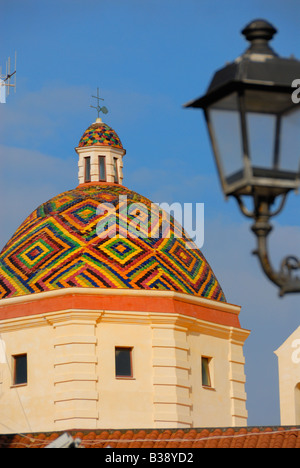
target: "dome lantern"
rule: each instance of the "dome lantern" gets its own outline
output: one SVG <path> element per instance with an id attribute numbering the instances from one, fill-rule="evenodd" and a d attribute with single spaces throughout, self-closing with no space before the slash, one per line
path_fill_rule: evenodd
<path id="1" fill-rule="evenodd" d="M 79 157 L 78 165 L 79 169 L 78 176 L 79 180 L 79 184 L 92 183 L 98 182 L 122 184 L 123 178 L 123 156 L 127 153 L 123 147 L 120 139 L 114 130 L 106 124 L 98 117 L 94 123 L 87 128 L 80 140 L 78 145 L 75 149 Z"/>

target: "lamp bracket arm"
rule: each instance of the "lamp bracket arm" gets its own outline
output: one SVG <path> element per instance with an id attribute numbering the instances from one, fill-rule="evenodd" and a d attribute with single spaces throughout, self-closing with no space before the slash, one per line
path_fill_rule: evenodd
<path id="1" fill-rule="evenodd" d="M 247 208 L 242 199 L 240 195 L 234 194 L 234 198 L 236 199 L 240 209 L 243 214 L 248 218 L 257 219 L 258 215 L 256 214 L 261 212 L 261 205 L 262 199 L 259 195 L 258 197 L 254 196 L 254 210 L 252 211 Z M 282 193 L 280 202 L 278 208 L 271 213 L 270 206 L 274 203 L 274 198 L 266 199 L 268 204 L 264 206 L 264 213 L 268 220 L 269 219 L 277 215 L 281 212 L 284 207 L 288 193 L 287 192 L 283 194 Z M 269 207 L 265 210 L 265 206 Z"/>
<path id="2" fill-rule="evenodd" d="M 287 192 L 283 194 L 279 205 L 277 209 L 273 212 L 269 212 L 269 217 L 273 217 L 279 214 L 282 210 L 285 204 L 288 192 Z"/>
<path id="3" fill-rule="evenodd" d="M 256 221 L 252 227 L 252 231 L 256 234 L 257 240 L 257 249 L 252 253 L 258 256 L 262 268 L 267 277 L 276 285 L 279 287 L 279 296 L 281 297 L 287 293 L 300 293 L 300 277 L 293 274 L 296 270 L 300 271 L 300 260 L 295 256 L 289 255 L 282 260 L 279 271 L 274 270 L 271 264 L 268 252 L 267 241 L 268 235 L 272 228 L 272 226 L 267 223 L 263 226 Z"/>
<path id="4" fill-rule="evenodd" d="M 246 217 L 251 218 L 255 218 L 255 214 L 254 211 L 250 211 L 245 205 L 240 195 L 234 194 L 234 198 L 236 199 L 238 204 L 241 211 Z"/>

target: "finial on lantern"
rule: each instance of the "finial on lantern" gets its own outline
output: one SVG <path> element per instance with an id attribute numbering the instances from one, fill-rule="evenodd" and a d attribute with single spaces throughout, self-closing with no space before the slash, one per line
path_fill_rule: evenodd
<path id="1" fill-rule="evenodd" d="M 101 111 L 103 114 L 107 114 L 108 113 L 108 109 L 104 106 L 101 107 L 100 104 L 100 100 L 104 101 L 104 99 L 99 97 L 99 88 L 97 88 L 97 96 L 91 96 L 97 100 L 97 106 L 89 106 L 97 110 L 98 114 L 97 122 L 101 121 L 100 114 Z"/>

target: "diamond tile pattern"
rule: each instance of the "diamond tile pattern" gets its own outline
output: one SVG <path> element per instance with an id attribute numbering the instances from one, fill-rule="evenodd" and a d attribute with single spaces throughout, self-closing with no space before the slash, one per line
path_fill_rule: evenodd
<path id="1" fill-rule="evenodd" d="M 120 139 L 114 130 L 105 123 L 94 123 L 85 131 L 79 143 L 78 147 L 91 146 L 95 146 L 93 145 L 100 146 L 102 145 L 107 146 L 112 146 L 118 148 L 123 149 L 123 147 Z"/>
<path id="2" fill-rule="evenodd" d="M 124 187 L 115 185 L 98 184 L 82 186 L 59 195 L 38 207 L 21 225 L 0 254 L 0 299 L 69 287 L 91 287 L 170 290 L 204 297 L 224 302 L 225 298 L 221 288 L 210 266 L 199 249 L 186 249 L 186 242 L 191 242 L 187 236 L 178 237 L 180 226 L 171 216 L 168 237 L 163 236 L 165 225 L 162 218 L 157 217 L 154 224 L 151 215 L 151 201 Z M 98 210 L 99 205 L 109 203 L 113 210 L 109 216 L 107 211 Z M 141 215 L 138 203 L 142 203 L 145 208 Z M 126 229 L 129 225 L 128 235 Z M 135 215 L 140 212 L 140 217 Z"/>

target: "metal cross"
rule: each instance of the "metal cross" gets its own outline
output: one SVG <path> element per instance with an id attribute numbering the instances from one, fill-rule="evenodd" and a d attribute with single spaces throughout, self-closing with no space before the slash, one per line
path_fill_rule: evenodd
<path id="1" fill-rule="evenodd" d="M 89 106 L 96 109 L 98 113 L 98 119 L 99 117 L 100 112 L 104 112 L 102 113 L 106 114 L 108 113 L 108 109 L 104 106 L 101 107 L 99 102 L 100 100 L 104 101 L 104 99 L 100 98 L 99 93 L 99 88 L 97 88 L 97 96 L 91 96 L 97 100 L 97 106 Z"/>

